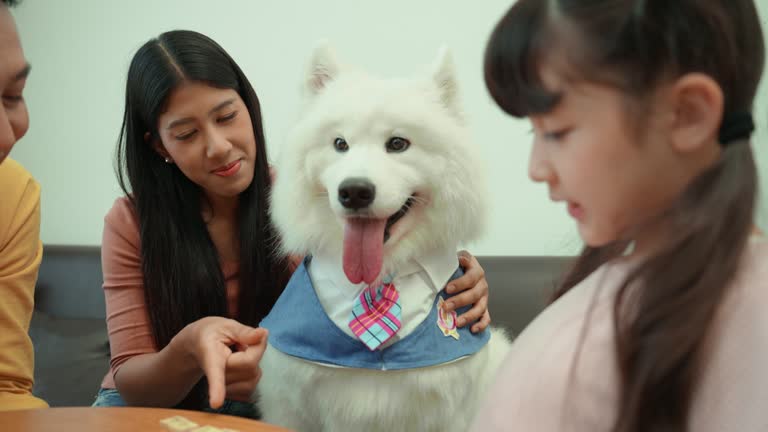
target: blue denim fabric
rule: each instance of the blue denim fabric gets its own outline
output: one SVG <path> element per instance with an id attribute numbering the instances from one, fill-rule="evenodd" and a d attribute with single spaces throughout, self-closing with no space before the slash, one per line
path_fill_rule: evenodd
<path id="1" fill-rule="evenodd" d="M 230 400 L 225 400 L 223 406 L 215 410 L 209 406 L 202 411 L 219 414 L 223 414 L 249 418 L 255 419 L 259 419 L 260 416 L 253 403 Z M 116 389 L 107 389 L 101 388 L 98 392 L 92 407 L 125 407 L 127 405 Z"/>
<path id="2" fill-rule="evenodd" d="M 287 286 L 269 313 L 259 325 L 269 330 L 270 347 L 288 355 L 311 361 L 352 368 L 390 370 L 426 367 L 449 362 L 476 353 L 487 344 L 491 336 L 489 329 L 474 335 L 468 326 L 456 329 L 461 338 L 446 337 L 439 325 L 437 306 L 440 298 L 446 299 L 450 297 L 444 290 L 440 291 L 435 299 L 428 316 L 409 334 L 388 347 L 371 351 L 360 340 L 345 333 L 328 317 L 316 294 L 307 267 L 308 257 L 294 273 Z M 464 272 L 459 267 L 450 279 L 458 279 Z M 465 313 L 472 306 L 465 306 L 456 310 L 457 314 Z"/>
<path id="3" fill-rule="evenodd" d="M 94 403 L 91 405 L 94 407 L 123 407 L 127 406 L 127 405 L 120 395 L 116 389 L 110 389 L 100 388 L 95 399 Z"/>

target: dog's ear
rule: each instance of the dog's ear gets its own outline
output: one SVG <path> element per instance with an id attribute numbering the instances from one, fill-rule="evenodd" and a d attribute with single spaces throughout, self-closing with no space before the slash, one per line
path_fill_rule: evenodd
<path id="1" fill-rule="evenodd" d="M 450 110 L 458 114 L 460 113 L 458 97 L 458 89 L 453 58 L 451 52 L 447 47 L 444 46 L 439 49 L 438 55 L 432 66 L 432 78 L 440 93 L 442 103 Z"/>
<path id="2" fill-rule="evenodd" d="M 305 79 L 305 87 L 309 95 L 315 95 L 319 93 L 333 80 L 338 76 L 339 66 L 335 52 L 327 41 L 321 41 L 315 48 L 311 59 L 309 69 Z"/>

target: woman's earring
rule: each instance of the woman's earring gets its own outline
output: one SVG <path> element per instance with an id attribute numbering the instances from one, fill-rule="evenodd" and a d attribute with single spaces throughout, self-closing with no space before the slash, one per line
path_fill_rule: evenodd
<path id="1" fill-rule="evenodd" d="M 173 162 L 171 158 L 170 157 L 166 157 L 164 160 L 166 163 L 171 164 Z"/>

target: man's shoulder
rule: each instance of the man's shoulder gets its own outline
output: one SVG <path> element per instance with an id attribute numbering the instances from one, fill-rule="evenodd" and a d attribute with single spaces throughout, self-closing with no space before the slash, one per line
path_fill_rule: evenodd
<path id="1" fill-rule="evenodd" d="M 13 196 L 13 194 L 20 195 L 28 187 L 30 183 L 36 184 L 35 180 L 27 170 L 18 162 L 10 158 L 6 158 L 0 165 L 0 189 L 5 197 Z"/>
<path id="2" fill-rule="evenodd" d="M 7 158 L 0 165 L 0 196 L 2 196 L 0 208 L 0 220 L 7 223 L 6 219 L 11 218 L 19 210 L 23 208 L 33 208 L 39 202 L 40 196 L 40 189 L 38 184 L 27 170 L 20 164 L 17 161 Z"/>

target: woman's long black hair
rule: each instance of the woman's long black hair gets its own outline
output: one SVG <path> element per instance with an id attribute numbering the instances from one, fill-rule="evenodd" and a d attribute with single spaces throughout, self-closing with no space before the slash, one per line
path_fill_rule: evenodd
<path id="1" fill-rule="evenodd" d="M 140 229 L 142 267 L 146 302 L 157 348 L 162 349 L 185 326 L 206 316 L 228 316 L 225 282 L 219 255 L 209 235 L 200 208 L 205 198 L 200 187 L 191 181 L 173 164 L 167 164 L 150 143 L 158 138 L 158 119 L 172 91 L 185 81 L 201 82 L 215 87 L 235 90 L 243 100 L 251 117 L 256 146 L 256 158 L 253 182 L 239 196 L 237 240 L 239 244 L 239 296 L 236 320 L 255 327 L 274 305 L 287 280 L 287 267 L 276 251 L 276 234 L 268 215 L 269 174 L 259 101 L 250 83 L 233 59 L 214 40 L 194 31 L 169 31 L 145 43 L 134 56 L 128 72 L 124 118 L 117 151 L 118 182 L 135 207 Z M 207 407 L 206 387 L 203 379 L 180 405 L 191 408 Z"/>

